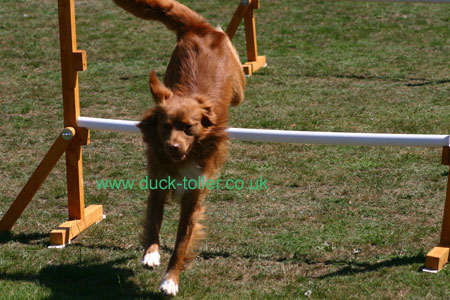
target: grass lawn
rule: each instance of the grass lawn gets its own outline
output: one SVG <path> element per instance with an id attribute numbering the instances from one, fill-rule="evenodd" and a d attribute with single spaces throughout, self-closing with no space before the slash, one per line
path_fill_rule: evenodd
<path id="1" fill-rule="evenodd" d="M 207 237 L 201 245 L 201 255 L 181 278 L 179 299 L 450 299 L 450 266 L 435 274 L 420 272 L 426 253 L 439 243 L 448 167 L 440 165 L 441 148 L 359 147 L 256 143 L 231 141 L 229 160 L 221 171 L 220 180 L 241 179 L 245 183 L 262 178 L 267 180 L 267 189 L 213 190 L 207 197 Z M 403 4 L 289 0 L 261 0 L 261 8 L 256 13 L 259 54 L 267 57 L 268 66 L 249 77 L 244 104 L 231 109 L 229 126 L 237 127 L 324 131 L 450 134 L 450 6 L 446 4 Z M 167 207 L 162 230 L 162 267 L 154 271 L 145 270 L 139 265 L 142 251 L 139 241 L 147 191 L 139 189 L 98 189 L 99 180 L 141 180 L 146 174 L 142 136 L 93 131 L 90 144 L 83 151 L 86 204 L 102 204 L 108 218 L 86 230 L 65 249 L 47 249 L 50 231 L 67 219 L 67 206 L 64 159 L 59 162 L 11 232 L 0 236 L 0 299 L 160 299 L 158 286 L 173 248 L 179 210 L 177 204 Z M 0 217 L 4 214 L 63 127 L 57 8 L 57 1 L 0 0 Z M 162 79 L 176 37 L 159 23 L 140 20 L 116 7 L 111 0 L 88 1 L 76 0 L 78 48 L 87 51 L 88 69 L 80 74 L 81 115 L 86 116 L 138 120 L 153 103 L 147 86 L 149 70 L 154 69 Z M 226 27 L 239 1 L 219 0 L 204 1 L 184 0 L 186 4 L 204 16 L 211 24 Z M 244 29 L 240 27 L 233 41 L 245 61 Z"/>

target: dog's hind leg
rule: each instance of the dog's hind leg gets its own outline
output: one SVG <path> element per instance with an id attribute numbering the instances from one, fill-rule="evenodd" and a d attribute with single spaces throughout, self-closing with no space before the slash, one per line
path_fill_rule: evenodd
<path id="1" fill-rule="evenodd" d="M 174 296 L 178 291 L 178 286 L 180 271 L 185 268 L 187 264 L 195 258 L 196 254 L 193 249 L 197 240 L 202 237 L 202 226 L 198 223 L 202 218 L 203 212 L 204 210 L 201 204 L 205 192 L 201 190 L 189 190 L 183 197 L 181 201 L 181 208 L 180 219 L 178 227 L 177 236 L 174 251 L 169 262 L 168 268 L 160 287 L 161 290 L 164 294 Z"/>
<path id="2" fill-rule="evenodd" d="M 142 238 L 142 242 L 145 249 L 144 256 L 142 260 L 142 266 L 149 268 L 153 268 L 157 267 L 160 263 L 159 245 L 160 243 L 159 239 L 159 235 L 163 217 L 164 206 L 168 192 L 167 190 L 154 189 L 156 190 L 151 190 L 147 203 L 147 209 L 145 221 L 144 226 L 144 230 Z"/>

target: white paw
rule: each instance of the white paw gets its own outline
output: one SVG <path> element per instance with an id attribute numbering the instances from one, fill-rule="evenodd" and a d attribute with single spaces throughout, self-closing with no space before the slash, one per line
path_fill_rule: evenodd
<path id="1" fill-rule="evenodd" d="M 142 260 L 142 262 L 141 262 L 143 267 L 154 268 L 155 268 L 160 265 L 160 253 L 159 255 L 158 251 L 153 251 L 153 252 L 145 254 L 145 255 Z"/>
<path id="2" fill-rule="evenodd" d="M 178 285 L 174 283 L 175 282 L 171 279 L 166 279 L 164 278 L 160 286 L 160 289 L 162 293 L 168 296 L 174 296 L 177 294 L 178 290 Z"/>

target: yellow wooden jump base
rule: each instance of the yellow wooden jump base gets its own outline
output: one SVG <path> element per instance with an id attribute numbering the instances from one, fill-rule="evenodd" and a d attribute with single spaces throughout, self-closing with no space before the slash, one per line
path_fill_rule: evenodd
<path id="1" fill-rule="evenodd" d="M 80 114 L 78 81 L 78 72 L 86 70 L 86 51 L 77 49 L 74 0 L 58 0 L 58 7 L 61 59 L 64 123 L 65 127 L 8 210 L 0 222 L 0 231 L 10 231 L 37 191 L 62 155 L 66 152 L 66 175 L 68 195 L 68 220 L 50 232 L 50 245 L 64 245 L 68 243 L 76 236 L 92 224 L 101 221 L 103 215 L 102 205 L 91 205 L 85 209 L 84 202 L 83 173 L 82 166 L 82 146 L 90 143 L 90 133 L 88 129 L 77 126 L 77 121 Z M 234 14 L 232 19 L 226 31 L 231 40 L 243 18 L 244 19 L 248 62 L 243 65 L 244 71 L 249 76 L 266 64 L 265 56 L 258 56 L 256 38 L 254 9 L 259 8 L 259 0 L 242 0 Z M 427 269 L 440 270 L 448 262 L 450 245 L 450 174 L 448 178 L 443 220 L 439 246 L 435 247 L 427 254 L 425 265 Z M 442 156 L 442 164 L 450 166 L 450 147 L 444 146 Z"/>

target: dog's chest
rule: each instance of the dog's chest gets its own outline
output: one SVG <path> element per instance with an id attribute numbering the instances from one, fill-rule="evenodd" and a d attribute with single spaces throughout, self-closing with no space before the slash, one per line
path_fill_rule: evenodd
<path id="1" fill-rule="evenodd" d="M 187 164 L 181 168 L 178 172 L 178 176 L 176 176 L 175 181 L 175 187 L 176 187 L 173 191 L 172 197 L 175 201 L 179 202 L 183 196 L 188 190 L 195 189 L 198 187 L 198 182 L 202 180 L 203 173 L 200 166 L 194 162 Z"/>

